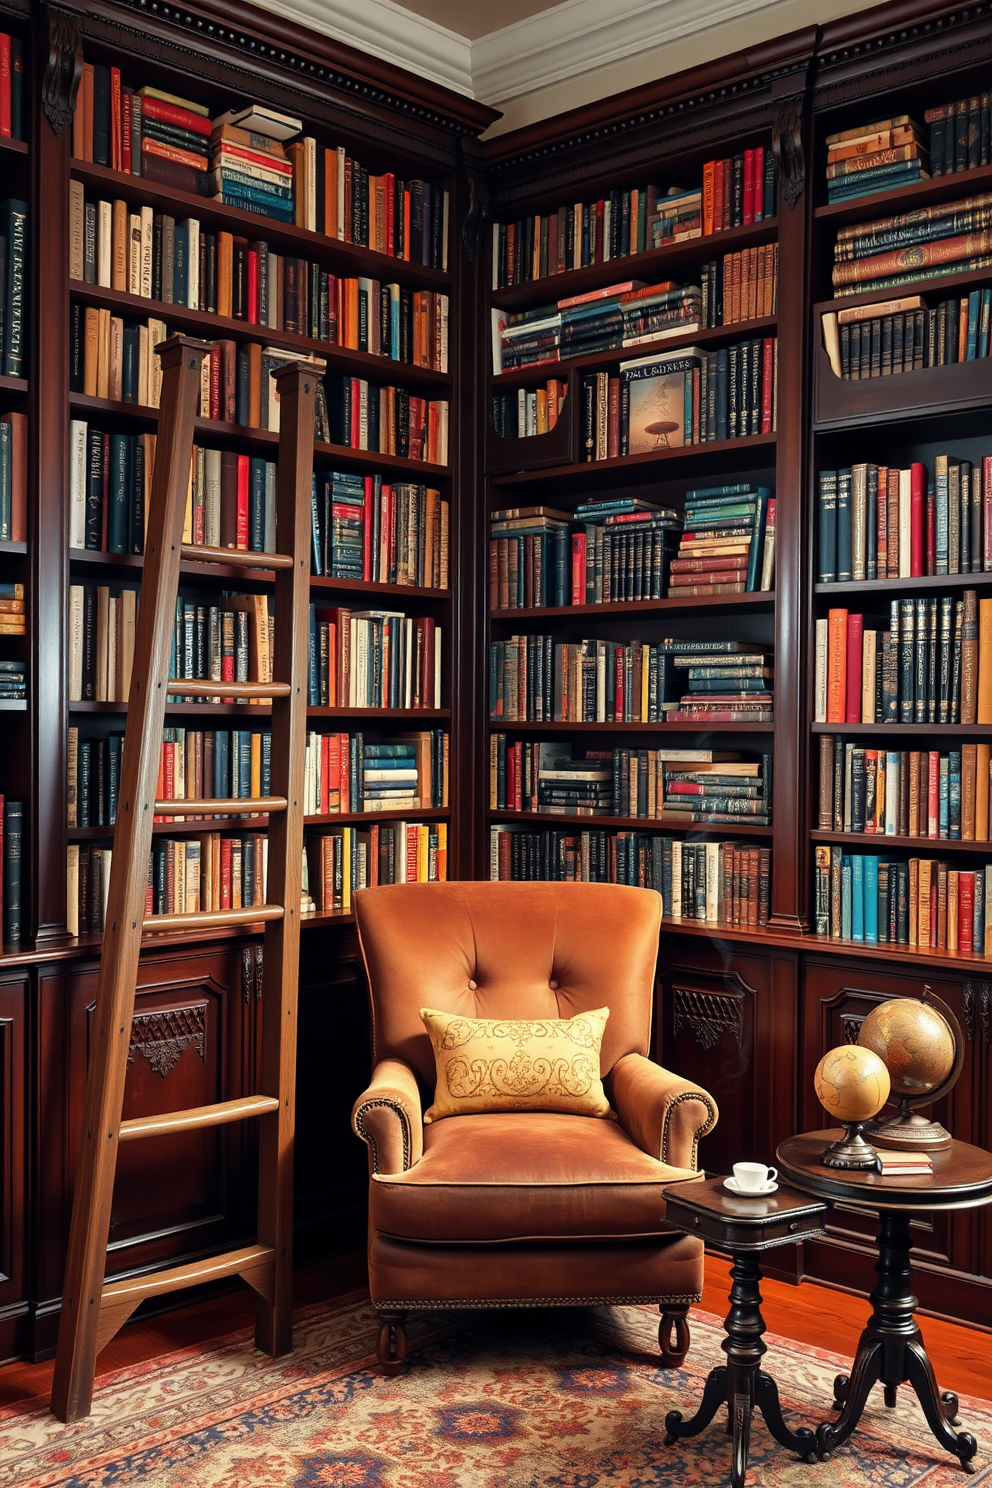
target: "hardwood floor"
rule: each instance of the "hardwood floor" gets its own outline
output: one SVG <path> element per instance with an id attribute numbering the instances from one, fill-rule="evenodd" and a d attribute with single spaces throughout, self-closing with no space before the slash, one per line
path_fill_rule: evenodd
<path id="1" fill-rule="evenodd" d="M 98 1375 L 181 1348 L 202 1344 L 253 1323 L 251 1292 L 247 1288 L 126 1325 L 99 1357 Z M 868 1312 L 866 1300 L 809 1283 L 797 1287 L 766 1278 L 762 1281 L 763 1313 L 768 1331 L 852 1357 Z M 924 1336 L 941 1388 L 992 1399 L 992 1354 L 990 1333 L 928 1318 L 923 1323 Z M 299 1307 L 366 1289 L 365 1254 L 357 1251 L 302 1270 L 296 1274 L 296 1301 Z M 0 1407 L 49 1393 L 54 1362 L 36 1364 L 15 1362 L 0 1368 Z M 706 1260 L 703 1308 L 722 1317 L 727 1313 L 729 1263 L 711 1255 Z"/>

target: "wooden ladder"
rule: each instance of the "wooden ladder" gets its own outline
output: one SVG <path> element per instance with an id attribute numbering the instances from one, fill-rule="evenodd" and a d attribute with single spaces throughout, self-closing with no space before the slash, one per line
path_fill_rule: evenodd
<path id="1" fill-rule="evenodd" d="M 88 1071 L 51 1409 L 64 1422 L 79 1420 L 91 1410 L 97 1355 L 145 1298 L 237 1274 L 256 1290 L 256 1344 L 272 1356 L 292 1349 L 292 1178 L 308 647 L 309 557 L 315 390 L 321 366 L 293 361 L 278 371 L 280 410 L 276 554 L 183 545 L 182 535 L 201 368 L 210 344 L 176 335 L 160 347 L 164 375 L 141 593 L 95 1017 L 95 1036 Z M 270 817 L 266 905 L 212 912 L 144 916 L 154 817 L 189 813 L 189 802 L 155 800 L 167 696 L 215 697 L 218 684 L 168 678 L 181 560 L 275 572 L 274 681 L 236 683 L 239 697 L 272 699 L 271 797 L 198 800 L 198 811 L 219 817 L 266 811 Z M 121 1120 L 142 932 L 246 926 L 264 922 L 261 1094 L 136 1120 Z M 189 1264 L 107 1282 L 105 1268 L 118 1143 L 250 1119 L 260 1119 L 258 1237 L 254 1244 Z"/>

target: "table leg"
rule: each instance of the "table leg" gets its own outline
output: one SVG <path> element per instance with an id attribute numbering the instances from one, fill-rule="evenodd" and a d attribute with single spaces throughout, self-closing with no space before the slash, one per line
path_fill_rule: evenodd
<path id="1" fill-rule="evenodd" d="M 957 1401 L 950 1393 L 941 1396 L 914 1316 L 917 1303 L 911 1289 L 909 1214 L 896 1211 L 881 1211 L 878 1241 L 877 1283 L 871 1295 L 872 1315 L 861 1337 L 850 1376 L 838 1376 L 834 1386 L 835 1404 L 843 1406 L 837 1422 L 822 1424 L 816 1433 L 821 1456 L 825 1459 L 849 1438 L 861 1416 L 874 1383 L 882 1381 L 886 1406 L 894 1406 L 898 1386 L 906 1381 L 912 1384 L 933 1433 L 941 1445 L 956 1456 L 963 1471 L 974 1472 L 972 1460 L 978 1446 L 971 1434 L 954 1432 L 949 1423 L 956 1415 Z"/>

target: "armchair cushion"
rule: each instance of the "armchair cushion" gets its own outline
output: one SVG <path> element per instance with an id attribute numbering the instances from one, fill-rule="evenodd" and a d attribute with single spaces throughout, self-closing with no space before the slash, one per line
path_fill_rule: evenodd
<path id="1" fill-rule="evenodd" d="M 600 1051 L 609 1008 L 586 1011 L 568 1019 L 481 1019 L 423 1008 L 420 1013 L 434 1049 L 437 1079 L 434 1100 L 423 1120 L 428 1124 L 445 1117 L 492 1111 L 563 1111 L 574 1115 L 605 1116 L 611 1111 L 600 1079 Z"/>
<path id="2" fill-rule="evenodd" d="M 664 1235 L 661 1189 L 665 1183 L 696 1176 L 692 1169 L 671 1167 L 640 1149 L 616 1122 L 544 1111 L 461 1115 L 426 1127 L 423 1158 L 406 1172 L 375 1173 L 371 1187 L 370 1218 L 373 1230 L 402 1240 L 439 1243 L 521 1240 L 619 1239 Z"/>
<path id="3" fill-rule="evenodd" d="M 698 1141 L 714 1127 L 718 1118 L 716 1103 L 706 1091 L 635 1052 L 620 1058 L 610 1073 L 607 1083 L 611 1099 L 621 1122 L 640 1148 L 662 1162 L 693 1169 L 697 1167 Z"/>

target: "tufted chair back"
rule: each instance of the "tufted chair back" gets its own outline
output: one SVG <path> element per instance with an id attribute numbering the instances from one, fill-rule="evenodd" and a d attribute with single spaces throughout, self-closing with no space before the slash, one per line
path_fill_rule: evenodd
<path id="1" fill-rule="evenodd" d="M 433 1089 L 435 1071 L 433 1051 L 418 1011 L 425 1006 L 470 1017 L 495 1018 L 568 1018 L 588 1009 L 606 1006 L 611 1010 L 602 1047 L 601 1073 L 605 1076 L 624 1054 L 648 1054 L 662 899 L 652 890 L 612 885 L 569 883 L 452 882 L 448 883 L 382 886 L 355 894 L 355 915 L 369 979 L 373 1016 L 375 1062 L 396 1057 L 412 1067 L 425 1089 Z"/>

